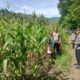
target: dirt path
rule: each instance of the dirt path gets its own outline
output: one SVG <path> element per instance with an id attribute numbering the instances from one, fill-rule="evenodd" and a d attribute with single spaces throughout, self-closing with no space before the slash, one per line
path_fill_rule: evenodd
<path id="1" fill-rule="evenodd" d="M 80 69 L 77 69 L 76 66 L 77 63 L 75 55 L 75 51 L 73 50 L 71 50 L 72 62 L 70 72 L 70 77 L 71 79 L 69 80 L 80 80 Z"/>

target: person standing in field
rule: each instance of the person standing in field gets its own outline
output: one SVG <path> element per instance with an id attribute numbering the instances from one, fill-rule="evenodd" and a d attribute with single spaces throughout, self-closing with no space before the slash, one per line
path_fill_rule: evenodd
<path id="1" fill-rule="evenodd" d="M 78 28 L 76 32 L 77 35 L 75 41 L 75 50 L 77 62 L 78 65 L 77 68 L 80 68 L 80 29 Z"/>
<path id="2" fill-rule="evenodd" d="M 53 50 L 54 43 L 53 38 L 53 32 L 50 32 L 49 36 L 48 47 L 48 52 L 46 53 L 51 54 L 52 54 Z"/>
<path id="3" fill-rule="evenodd" d="M 73 50 L 75 46 L 75 44 L 74 44 L 76 37 L 76 32 L 74 30 L 71 35 L 71 42 Z"/>
<path id="4" fill-rule="evenodd" d="M 53 33 L 54 45 L 54 53 L 56 53 L 60 55 L 61 54 L 60 51 L 60 42 L 61 44 L 60 38 L 60 34 L 57 28 L 56 28 L 54 32 Z"/>

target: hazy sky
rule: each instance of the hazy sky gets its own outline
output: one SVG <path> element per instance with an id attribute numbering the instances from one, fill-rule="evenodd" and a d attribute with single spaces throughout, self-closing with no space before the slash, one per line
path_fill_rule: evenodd
<path id="1" fill-rule="evenodd" d="M 30 14 L 35 11 L 37 15 L 43 14 L 44 16 L 49 17 L 56 17 L 60 16 L 57 6 L 58 2 L 58 0 L 0 0 L 0 8 L 8 8 L 9 4 L 10 5 L 9 10 L 13 11 L 17 13 L 19 12 L 23 13 Z"/>

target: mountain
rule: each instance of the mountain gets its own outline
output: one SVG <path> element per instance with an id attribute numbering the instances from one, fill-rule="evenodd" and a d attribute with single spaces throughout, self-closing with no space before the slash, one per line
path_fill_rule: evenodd
<path id="1" fill-rule="evenodd" d="M 7 18 L 7 19 L 10 18 L 14 17 L 14 18 L 18 19 L 19 18 L 20 19 L 25 18 L 26 19 L 30 18 L 34 16 L 37 16 L 36 13 L 31 14 L 33 15 L 29 14 L 17 13 L 9 11 L 6 9 L 0 9 L 0 17 L 4 17 L 3 16 Z M 59 17 L 53 17 L 49 18 L 45 17 L 42 15 L 37 17 L 41 17 L 39 18 L 43 20 L 43 21 L 47 21 L 50 22 L 55 23 L 59 21 Z"/>
<path id="2" fill-rule="evenodd" d="M 59 17 L 50 17 L 52 18 L 48 18 L 49 22 L 58 22 L 59 21 Z"/>

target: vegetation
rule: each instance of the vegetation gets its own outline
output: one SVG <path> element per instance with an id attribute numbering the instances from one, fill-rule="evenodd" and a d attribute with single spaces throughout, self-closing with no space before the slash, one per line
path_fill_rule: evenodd
<path id="1" fill-rule="evenodd" d="M 30 80 L 63 80 L 63 73 L 61 69 L 61 67 L 65 69 L 65 70 L 69 68 L 65 68 L 70 62 L 68 61 L 66 64 L 66 60 L 71 60 L 70 59 L 69 54 L 65 53 L 66 47 L 66 45 L 64 48 L 64 42 L 63 45 L 62 52 L 62 56 L 59 56 L 57 60 L 54 63 L 54 59 L 50 58 L 52 57 L 47 57 L 46 50 L 47 52 L 48 37 L 50 30 L 53 30 L 56 26 L 58 23 L 53 24 L 48 22 L 48 20 L 44 17 L 43 16 L 37 17 L 35 13 L 32 16 L 30 15 L 21 14 L 21 13 L 16 14 L 7 10 L 1 10 L 0 13 L 0 47 L 0 72 L 1 70 L 0 76 L 0 80 L 25 80 L 23 79 Z M 66 44 L 67 40 L 66 41 L 65 36 L 67 37 L 66 33 L 64 34 L 63 28 L 62 30 L 60 27 L 59 31 L 60 29 L 62 39 L 62 43 L 64 40 Z M 56 63 L 55 65 L 53 64 Z M 59 67 L 60 65 L 60 69 Z"/>
<path id="2" fill-rule="evenodd" d="M 2 73 L 1 78 L 3 77 L 7 78 L 5 77 L 10 77 L 10 76 L 14 78 L 17 76 L 21 76 L 25 74 L 27 70 L 26 69 L 27 65 L 33 65 L 31 66 L 32 70 L 32 74 L 33 72 L 35 76 L 36 75 L 35 72 L 36 74 L 35 69 L 36 71 L 39 67 L 39 66 L 37 62 L 35 64 L 35 56 L 34 59 L 33 56 L 36 55 L 38 59 L 39 59 L 43 52 L 43 50 L 42 50 L 45 46 L 43 45 L 46 45 L 48 33 L 46 25 L 43 21 L 41 23 L 41 20 L 36 17 L 35 14 L 31 17 L 31 19 L 26 20 L 23 16 L 19 16 L 19 18 L 15 19 L 15 17 L 11 17 L 8 21 L 7 19 L 8 15 L 7 14 L 2 18 L 1 16 L 0 25 L 1 25 L 0 30 L 2 42 L 0 43 L 2 43 L 1 50 L 1 65 L 2 63 L 1 69 L 3 65 L 3 75 Z M 30 63 L 30 58 L 33 58 L 32 61 Z"/>
<path id="3" fill-rule="evenodd" d="M 69 35 L 64 32 L 64 29 L 60 29 L 61 35 L 61 40 L 62 44 L 61 51 L 62 55 L 61 56 L 57 56 L 57 58 L 55 62 L 56 67 L 65 72 L 69 71 L 67 72 L 69 72 L 71 64 L 71 57 L 70 50 L 71 52 L 70 48 L 71 49 L 69 44 L 68 46 L 69 40 L 68 42 L 69 38 Z"/>
<path id="4" fill-rule="evenodd" d="M 70 29 L 75 29 L 80 26 L 80 13 L 79 15 L 80 11 L 80 1 L 78 0 L 59 0 L 59 5 L 58 5 L 61 15 L 61 17 L 60 22 L 63 27 L 66 27 Z"/>
<path id="5" fill-rule="evenodd" d="M 59 19 L 59 17 L 51 17 L 53 18 L 48 18 L 48 21 L 52 23 L 58 23 Z"/>

